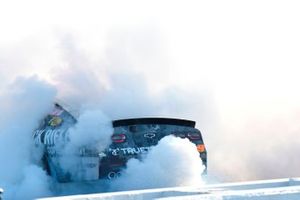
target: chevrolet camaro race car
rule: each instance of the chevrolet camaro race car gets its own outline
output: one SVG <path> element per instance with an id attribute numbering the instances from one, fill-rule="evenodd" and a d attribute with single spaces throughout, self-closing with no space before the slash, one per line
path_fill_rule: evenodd
<path id="1" fill-rule="evenodd" d="M 158 144 L 159 140 L 168 135 L 172 135 L 183 138 L 187 138 L 196 145 L 200 157 L 204 165 L 207 166 L 207 154 L 201 134 L 199 130 L 195 128 L 195 122 L 189 120 L 165 118 L 141 118 L 116 120 L 112 122 L 113 132 L 111 139 L 111 144 L 102 152 L 97 151 L 92 145 L 79 148 L 73 159 L 72 167 L 68 168 L 62 166 L 62 162 L 67 159 L 62 156 L 64 147 L 70 142 L 68 129 L 77 123 L 76 118 L 67 110 L 56 103 L 53 112 L 47 115 L 33 135 L 35 146 L 43 150 L 43 155 L 40 163 L 47 172 L 59 182 L 90 181 L 101 179 L 110 179 L 118 177 L 122 169 L 124 169 L 128 160 L 132 158 L 141 159 L 143 154 L 145 154 L 154 146 Z"/>

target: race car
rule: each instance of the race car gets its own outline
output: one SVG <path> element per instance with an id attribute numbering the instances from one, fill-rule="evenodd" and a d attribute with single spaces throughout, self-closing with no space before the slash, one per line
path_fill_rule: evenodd
<path id="1" fill-rule="evenodd" d="M 54 110 L 44 118 L 38 129 L 34 132 L 33 137 L 35 145 L 38 149 L 42 149 L 43 155 L 40 163 L 47 172 L 59 182 L 90 181 L 101 179 L 112 179 L 119 176 L 121 172 L 126 166 L 127 161 L 132 158 L 142 159 L 142 155 L 146 154 L 154 146 L 158 144 L 159 140 L 168 135 L 172 135 L 183 138 L 187 138 L 195 144 L 203 163 L 207 167 L 207 152 L 202 137 L 201 132 L 195 128 L 195 122 L 190 120 L 167 118 L 145 118 L 123 119 L 112 121 L 113 132 L 111 136 L 111 144 L 103 151 L 99 151 L 93 144 L 84 146 L 79 148 L 75 155 L 72 155 L 72 167 L 66 168 L 61 164 L 68 159 L 63 151 L 66 145 L 70 142 L 69 137 L 69 129 L 77 123 L 77 120 L 72 113 L 58 104 L 55 104 Z"/>

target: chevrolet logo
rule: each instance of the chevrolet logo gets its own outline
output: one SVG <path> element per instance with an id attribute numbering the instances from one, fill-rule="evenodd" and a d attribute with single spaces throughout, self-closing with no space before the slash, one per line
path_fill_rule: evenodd
<path id="1" fill-rule="evenodd" d="M 145 139 L 146 138 L 150 138 L 151 139 L 155 137 L 157 135 L 154 133 L 148 133 L 144 134 Z"/>

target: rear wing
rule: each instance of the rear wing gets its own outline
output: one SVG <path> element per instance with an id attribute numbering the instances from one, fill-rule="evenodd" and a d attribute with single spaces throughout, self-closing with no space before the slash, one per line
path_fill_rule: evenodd
<path id="1" fill-rule="evenodd" d="M 183 119 L 165 118 L 133 118 L 131 119 L 125 119 L 117 120 L 113 121 L 113 127 L 128 126 L 132 125 L 151 124 L 160 124 L 171 125 L 184 126 L 188 127 L 195 128 L 195 121 L 187 120 Z"/>

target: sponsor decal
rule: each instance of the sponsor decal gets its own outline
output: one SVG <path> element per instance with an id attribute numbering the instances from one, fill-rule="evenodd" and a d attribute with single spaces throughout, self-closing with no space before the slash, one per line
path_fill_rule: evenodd
<path id="1" fill-rule="evenodd" d="M 144 134 L 145 139 L 146 138 L 150 138 L 151 139 L 155 137 L 156 135 L 157 134 L 151 132 L 149 133 Z"/>
<path id="2" fill-rule="evenodd" d="M 53 117 L 49 120 L 48 125 L 49 125 L 53 127 L 59 126 L 62 122 L 63 121 L 62 118 L 58 117 L 59 116 L 55 116 Z"/>
<path id="3" fill-rule="evenodd" d="M 51 130 L 36 130 L 34 134 L 34 140 L 36 145 L 41 144 L 50 145 L 54 145 L 56 143 L 58 139 L 61 135 L 61 131 L 59 130 L 53 130 L 49 129 Z"/>
<path id="4" fill-rule="evenodd" d="M 153 125 L 155 126 L 151 126 L 148 131 L 148 132 L 144 134 L 145 139 L 146 138 L 150 138 L 151 139 L 155 137 L 157 132 L 160 128 L 158 125 Z"/>
<path id="5" fill-rule="evenodd" d="M 143 154 L 148 153 L 151 148 L 152 147 L 136 147 L 132 148 L 128 147 L 129 148 L 116 148 L 114 149 L 110 148 L 109 150 L 110 154 L 114 156 L 123 155 L 134 155 Z"/>

